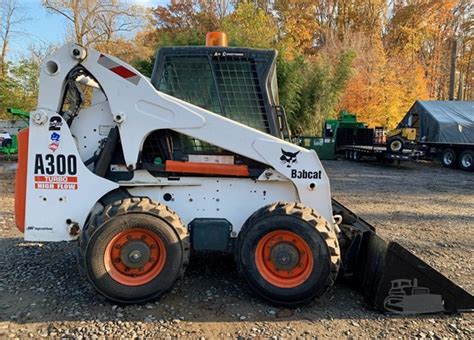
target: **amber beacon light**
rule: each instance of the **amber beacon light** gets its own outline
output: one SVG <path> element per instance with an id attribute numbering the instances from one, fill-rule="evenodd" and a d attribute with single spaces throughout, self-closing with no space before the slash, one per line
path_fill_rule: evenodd
<path id="1" fill-rule="evenodd" d="M 220 46 L 224 47 L 228 46 L 228 42 L 227 35 L 223 32 L 208 32 L 206 36 L 206 46 Z"/>

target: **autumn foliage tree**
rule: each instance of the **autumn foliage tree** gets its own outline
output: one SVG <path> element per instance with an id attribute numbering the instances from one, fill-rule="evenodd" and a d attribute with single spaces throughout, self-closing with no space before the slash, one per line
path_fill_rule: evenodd
<path id="1" fill-rule="evenodd" d="M 279 51 L 278 70 L 281 103 L 285 106 L 291 126 L 297 133 L 317 133 L 324 118 L 337 116 L 339 110 L 346 109 L 358 114 L 359 118 L 373 126 L 394 127 L 416 99 L 448 99 L 451 46 L 454 38 L 458 40 L 461 47 L 457 50 L 455 70 L 457 99 L 472 99 L 472 32 L 465 29 L 470 19 L 468 13 L 472 13 L 472 5 L 466 0 L 376 0 L 370 1 L 320 0 L 276 1 L 248 1 L 214 2 L 209 3 L 228 3 L 232 5 L 218 15 L 214 6 L 200 1 L 182 1 L 166 6 L 158 6 L 154 13 L 157 19 L 156 32 L 158 45 L 202 45 L 206 31 L 222 30 L 228 33 L 232 45 L 254 47 L 275 48 Z"/>
<path id="2" fill-rule="evenodd" d="M 124 0 L 43 0 L 43 4 L 52 14 L 63 16 L 69 23 L 69 37 L 86 46 L 92 46 L 131 63 L 146 75 L 150 75 L 153 66 L 155 51 L 163 45 L 203 45 L 206 32 L 218 30 L 227 32 L 231 46 L 239 46 L 276 49 L 279 53 L 277 66 L 280 102 L 286 109 L 291 127 L 297 134 L 317 134 L 321 129 L 321 122 L 328 117 L 336 117 L 341 109 L 345 109 L 356 113 L 360 119 L 374 126 L 394 127 L 416 99 L 461 100 L 474 100 L 474 66 L 473 53 L 474 31 L 474 2 L 467 0 L 301 0 L 296 1 L 278 0 L 224 0 L 216 1 L 180 0 L 148 10 Z M 21 81 L 32 70 L 21 59 L 13 66 L 3 57 L 2 67 L 8 66 L 7 77 L 0 85 L 0 100 L 27 89 Z M 19 2 L 17 0 L 4 0 L 2 4 Z M 15 85 L 20 90 L 11 92 Z M 8 22 L 3 19 L 2 28 Z"/>

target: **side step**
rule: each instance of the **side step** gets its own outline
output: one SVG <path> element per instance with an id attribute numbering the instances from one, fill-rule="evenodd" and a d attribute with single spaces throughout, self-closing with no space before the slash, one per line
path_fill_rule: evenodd
<path id="1" fill-rule="evenodd" d="M 344 218 L 340 228 L 344 231 L 349 230 L 353 237 L 346 247 L 343 247 L 343 275 L 357 286 L 375 308 L 384 312 L 403 315 L 444 312 L 449 313 L 474 311 L 474 297 L 395 241 L 388 243 L 375 233 L 375 228 L 357 216 L 337 201 L 333 200 L 333 209 L 336 214 L 340 214 Z"/>

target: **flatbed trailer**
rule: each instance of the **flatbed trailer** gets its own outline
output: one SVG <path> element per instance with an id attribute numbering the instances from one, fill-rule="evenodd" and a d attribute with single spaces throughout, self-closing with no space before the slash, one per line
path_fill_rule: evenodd
<path id="1" fill-rule="evenodd" d="M 398 153 L 388 152 L 386 145 L 379 144 L 381 145 L 343 145 L 338 148 L 338 152 L 343 153 L 346 159 L 356 161 L 360 161 L 366 159 L 370 159 L 380 161 L 397 161 L 398 165 L 402 161 L 418 161 L 423 154 L 423 152 L 414 150 L 404 150 Z"/>

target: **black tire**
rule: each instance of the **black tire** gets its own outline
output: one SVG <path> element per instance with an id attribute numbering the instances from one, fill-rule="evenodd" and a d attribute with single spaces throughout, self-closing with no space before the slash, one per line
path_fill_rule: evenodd
<path id="1" fill-rule="evenodd" d="M 107 205 L 101 212 L 91 215 L 80 236 L 79 243 L 78 260 L 80 270 L 95 289 L 106 298 L 122 304 L 141 303 L 157 298 L 172 288 L 176 280 L 182 276 L 189 261 L 190 248 L 188 232 L 178 216 L 165 205 L 151 201 L 149 198 L 126 198 Z M 122 283 L 112 277 L 105 264 L 106 252 L 107 247 L 118 234 L 138 229 L 147 231 L 146 232 L 162 241 L 165 251 L 163 268 L 148 282 L 138 285 L 130 285 Z"/>
<path id="2" fill-rule="evenodd" d="M 387 149 L 389 152 L 396 153 L 401 153 L 403 150 L 405 145 L 405 141 L 400 137 L 393 137 L 387 140 Z"/>
<path id="3" fill-rule="evenodd" d="M 459 166 L 461 170 L 470 172 L 474 171 L 474 151 L 472 150 L 465 150 L 460 154 L 459 159 Z"/>
<path id="4" fill-rule="evenodd" d="M 345 158 L 346 160 L 350 160 L 350 151 L 349 150 L 345 150 Z"/>
<path id="5" fill-rule="evenodd" d="M 2 141 L 2 145 L 1 146 L 6 148 L 10 148 L 11 147 L 13 143 L 11 138 L 6 138 Z"/>
<path id="6" fill-rule="evenodd" d="M 354 161 L 358 162 L 361 161 L 361 152 L 356 150 L 355 152 L 354 150 Z"/>
<path id="7" fill-rule="evenodd" d="M 349 160 L 353 161 L 351 160 L 353 160 L 353 156 L 354 152 L 353 150 L 349 150 Z"/>
<path id="8" fill-rule="evenodd" d="M 285 305 L 297 305 L 311 302 L 315 297 L 319 297 L 333 285 L 336 279 L 341 261 L 339 244 L 335 232 L 321 216 L 317 215 L 313 209 L 305 207 L 299 203 L 287 202 L 278 202 L 259 209 L 245 223 L 239 235 L 236 250 L 236 260 L 239 272 L 247 281 L 251 289 L 260 296 L 274 303 Z M 303 239 L 311 250 L 312 258 L 317 265 L 311 268 L 309 276 L 301 283 L 294 287 L 284 288 L 274 285 L 264 278 L 258 268 L 257 263 L 257 251 L 259 242 L 274 231 L 290 231 Z"/>
<path id="9" fill-rule="evenodd" d="M 441 156 L 441 162 L 443 166 L 449 168 L 453 168 L 457 167 L 458 164 L 457 159 L 457 155 L 453 148 L 447 148 L 442 151 Z"/>

